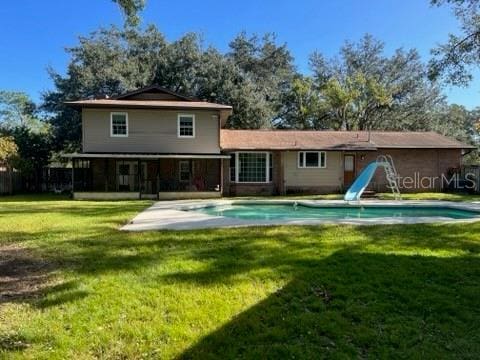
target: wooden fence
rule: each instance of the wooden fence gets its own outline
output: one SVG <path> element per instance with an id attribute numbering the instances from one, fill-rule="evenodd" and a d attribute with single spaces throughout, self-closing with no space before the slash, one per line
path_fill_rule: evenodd
<path id="1" fill-rule="evenodd" d="M 22 191 L 22 181 L 20 172 L 11 170 L 4 167 L 0 168 L 0 195 L 13 194 Z"/>

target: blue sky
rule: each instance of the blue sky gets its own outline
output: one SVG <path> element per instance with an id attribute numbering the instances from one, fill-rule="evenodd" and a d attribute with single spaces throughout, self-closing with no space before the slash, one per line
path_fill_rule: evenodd
<path id="1" fill-rule="evenodd" d="M 211 0 L 195 1 L 187 0 L 179 1 L 147 0 L 147 6 L 142 15 L 143 24 L 155 23 L 170 41 L 189 31 L 202 32 L 206 45 L 211 44 L 223 51 L 227 49 L 229 41 L 241 31 L 256 33 L 275 32 L 279 42 L 286 42 L 294 55 L 298 70 L 308 72 L 308 55 L 316 49 L 328 56 L 334 55 L 345 40 L 357 41 L 364 33 L 369 33 L 386 42 L 386 52 L 390 53 L 398 47 L 417 48 L 425 61 L 429 58 L 430 49 L 447 38 L 448 32 L 458 32 L 458 24 L 448 7 L 434 8 L 429 6 L 429 0 L 337 0 L 333 1 L 305 0 L 290 1 L 274 0 L 251 0 L 233 1 Z M 109 0 L 89 0 L 75 1 L 53 0 L 46 1 L 30 0 L 4 1 L 0 10 L 0 89 L 25 91 L 38 101 L 42 92 L 53 87 L 46 70 L 49 65 L 59 72 L 64 71 L 69 59 L 63 48 L 77 44 L 78 36 L 85 35 L 101 26 L 112 24 L 120 25 L 124 21 L 116 5 Z M 475 80 L 468 88 L 446 88 L 445 92 L 450 102 L 455 102 L 471 108 L 480 105 L 480 71 Z"/>

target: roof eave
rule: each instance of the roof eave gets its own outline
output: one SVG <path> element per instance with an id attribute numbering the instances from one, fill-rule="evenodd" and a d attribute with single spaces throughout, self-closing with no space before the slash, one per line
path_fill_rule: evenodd
<path id="1" fill-rule="evenodd" d="M 69 153 L 67 154 L 62 154 L 62 156 L 60 157 L 73 159 L 77 158 L 90 159 L 110 158 L 127 159 L 192 159 L 227 159 L 231 157 L 223 154 L 176 154 L 160 153 L 156 154 L 148 153 Z"/>
<path id="2" fill-rule="evenodd" d="M 222 105 L 190 106 L 177 106 L 157 105 L 153 105 L 149 104 L 143 105 L 134 104 L 130 105 L 126 104 L 98 104 L 79 102 L 73 101 L 64 102 L 65 105 L 77 108 L 114 108 L 137 109 L 165 109 L 182 110 L 186 109 L 197 110 L 217 110 L 232 111 L 232 107 L 227 105 Z"/>
<path id="3" fill-rule="evenodd" d="M 265 147 L 261 148 L 253 147 L 221 147 L 222 151 L 376 151 L 378 148 L 367 147 L 369 148 L 354 148 L 344 147 L 340 148 L 336 147 Z"/>
<path id="4" fill-rule="evenodd" d="M 465 149 L 477 149 L 477 147 L 469 145 L 463 145 L 453 146 L 455 145 L 449 146 L 451 145 L 445 146 L 436 145 L 434 146 L 427 146 L 423 145 L 419 146 L 393 146 L 389 145 L 391 146 L 377 146 L 378 149 L 433 149 L 431 150 L 440 149 L 460 149 L 458 150 Z"/>

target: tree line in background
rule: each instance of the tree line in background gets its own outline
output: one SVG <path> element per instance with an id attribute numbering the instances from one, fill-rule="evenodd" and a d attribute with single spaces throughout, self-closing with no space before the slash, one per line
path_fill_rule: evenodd
<path id="1" fill-rule="evenodd" d="M 34 175 L 50 160 L 51 153 L 79 150 L 81 137 L 81 118 L 79 112 L 64 105 L 64 101 L 114 95 L 152 84 L 157 84 L 177 92 L 209 101 L 233 105 L 234 112 L 227 122 L 229 128 L 255 128 L 362 130 L 432 130 L 471 143 L 478 139 L 478 123 L 480 108 L 469 110 L 460 105 L 448 104 L 442 92 L 441 83 L 467 84 L 469 79 L 468 67 L 479 63 L 478 0 L 433 0 L 433 4 L 453 3 L 456 15 L 464 22 L 465 39 L 451 36 L 449 43 L 433 50 L 434 57 L 428 65 L 422 62 L 416 50 L 397 49 L 392 55 L 385 55 L 384 43 L 367 34 L 356 43 L 346 42 L 335 57 L 327 58 L 319 50 L 312 53 L 309 60 L 311 75 L 302 74 L 296 69 L 292 55 L 285 44 L 278 44 L 273 35 L 251 36 L 241 33 L 230 42 L 228 51 L 223 53 L 211 46 L 205 47 L 199 34 L 190 33 L 171 43 L 153 24 L 143 29 L 138 26 L 138 11 L 144 7 L 144 0 L 115 0 L 122 8 L 126 16 L 126 25 L 122 29 L 115 27 L 103 28 L 86 37 L 81 37 L 77 45 L 67 50 L 70 55 L 70 61 L 64 75 L 50 68 L 54 89 L 44 94 L 40 104 L 34 104 L 25 93 L 0 92 L 0 130 L 3 137 L 0 148 L 9 150 L 0 152 L 0 161 L 17 158 L 15 166 Z M 15 147 L 8 146 L 11 141 Z"/>

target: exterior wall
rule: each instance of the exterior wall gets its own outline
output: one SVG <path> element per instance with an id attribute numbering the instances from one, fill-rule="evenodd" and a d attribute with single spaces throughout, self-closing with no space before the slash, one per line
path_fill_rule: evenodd
<path id="1" fill-rule="evenodd" d="M 382 155 L 391 155 L 398 173 L 401 178 L 410 177 L 413 179 L 418 179 L 424 177 L 439 179 L 431 182 L 431 187 L 429 181 L 424 180 L 424 187 L 417 181 L 410 186 L 406 181 L 403 185 L 400 181 L 400 192 L 417 192 L 442 191 L 441 178 L 442 174 L 448 177 L 448 169 L 460 166 L 462 161 L 461 150 L 457 149 L 383 149 L 377 152 L 356 153 L 356 174 L 357 176 L 366 165 L 372 161 L 376 160 L 377 156 Z M 373 178 L 369 189 L 377 191 L 388 191 L 384 171 L 378 170 Z"/>
<path id="2" fill-rule="evenodd" d="M 136 200 L 140 198 L 140 192 L 74 192 L 72 197 L 76 200 Z"/>
<path id="3" fill-rule="evenodd" d="M 340 191 L 343 181 L 343 152 L 326 151 L 326 168 L 298 168 L 298 151 L 290 151 L 284 153 L 285 159 L 285 186 L 287 192 L 318 193 L 328 193 Z"/>
<path id="4" fill-rule="evenodd" d="M 192 199 L 204 199 L 219 198 L 222 196 L 220 192 L 212 192 L 214 191 L 206 192 L 198 192 L 192 191 L 194 192 L 159 192 L 158 195 L 158 199 L 161 200 L 174 200 L 187 199 L 185 200 Z"/>
<path id="5" fill-rule="evenodd" d="M 212 111 L 151 110 L 121 109 L 83 109 L 82 113 L 83 137 L 83 152 L 121 153 L 204 153 L 220 153 L 219 140 L 219 119 L 213 115 L 219 116 L 218 112 Z M 115 111 L 128 113 L 128 137 L 110 137 L 110 113 Z M 195 114 L 195 138 L 177 138 L 177 118 L 177 114 Z"/>
<path id="6" fill-rule="evenodd" d="M 368 163 L 376 160 L 379 155 L 391 155 L 400 177 L 414 177 L 417 172 L 422 177 L 440 178 L 443 174 L 448 175 L 448 169 L 460 166 L 461 162 L 461 149 L 387 149 L 380 151 L 356 152 L 327 152 L 327 168 L 308 169 L 298 168 L 297 163 L 298 152 L 294 151 L 285 152 L 273 151 L 273 178 L 271 183 L 259 184 L 237 183 L 230 182 L 230 159 L 223 160 L 223 196 L 262 195 L 269 195 L 282 194 L 286 192 L 311 193 L 335 193 L 345 191 L 343 184 L 343 160 L 344 154 L 354 154 L 356 161 L 356 177 Z M 368 189 L 381 192 L 389 191 L 383 170 L 378 170 Z M 441 183 L 438 179 L 432 188 L 421 188 L 417 186 L 410 189 L 402 188 L 401 192 L 441 191 Z"/>

